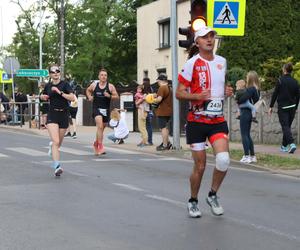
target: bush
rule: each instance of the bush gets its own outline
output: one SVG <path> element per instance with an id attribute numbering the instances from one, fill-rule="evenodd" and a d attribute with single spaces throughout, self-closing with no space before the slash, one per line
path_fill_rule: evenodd
<path id="1" fill-rule="evenodd" d="M 227 80 L 230 84 L 231 86 L 235 88 L 235 84 L 237 80 L 244 79 L 245 81 L 246 74 L 247 72 L 243 69 L 239 67 L 234 67 L 229 70 L 228 69 L 227 76 Z"/>

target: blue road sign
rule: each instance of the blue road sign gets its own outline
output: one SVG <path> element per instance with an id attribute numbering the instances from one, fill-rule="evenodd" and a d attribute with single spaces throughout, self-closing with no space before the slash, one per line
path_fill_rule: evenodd
<path id="1" fill-rule="evenodd" d="M 238 28 L 239 8 L 239 2 L 229 2 L 231 1 L 226 2 L 220 1 L 216 1 L 215 4 L 214 19 L 213 17 L 214 23 L 214 27 L 219 28 L 229 28 L 231 29 Z"/>

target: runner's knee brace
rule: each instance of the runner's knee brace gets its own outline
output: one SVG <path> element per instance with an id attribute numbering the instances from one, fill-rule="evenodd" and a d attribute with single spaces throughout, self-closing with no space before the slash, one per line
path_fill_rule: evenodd
<path id="1" fill-rule="evenodd" d="M 228 170 L 230 162 L 229 153 L 227 152 L 221 152 L 216 154 L 216 169 L 222 172 L 226 172 Z"/>

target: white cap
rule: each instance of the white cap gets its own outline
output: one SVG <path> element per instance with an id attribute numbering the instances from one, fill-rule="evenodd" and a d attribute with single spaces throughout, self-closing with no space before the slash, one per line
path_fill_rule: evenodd
<path id="1" fill-rule="evenodd" d="M 195 43 L 198 37 L 202 37 L 209 33 L 209 32 L 213 32 L 216 36 L 217 32 L 211 28 L 207 26 L 205 26 L 201 27 L 198 31 L 195 32 L 194 37 L 194 39 Z"/>

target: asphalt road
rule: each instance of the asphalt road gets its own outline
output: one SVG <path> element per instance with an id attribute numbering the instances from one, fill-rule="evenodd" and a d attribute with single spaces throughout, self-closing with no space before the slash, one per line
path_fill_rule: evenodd
<path id="1" fill-rule="evenodd" d="M 191 160 L 179 159 L 174 157 L 149 154 L 127 150 L 126 143 L 122 149 L 109 147 L 105 156 L 95 157 L 89 145 L 71 140 L 66 140 L 61 148 L 62 166 L 65 172 L 61 178 L 55 178 L 50 167 L 51 161 L 47 155 L 47 137 L 11 132 L 0 128 L 0 249 L 56 249 L 88 250 L 94 249 L 150 250 L 154 249 L 187 250 L 191 249 L 216 250 L 251 250 L 255 249 L 266 250 L 291 250 L 300 249 L 300 202 L 299 179 L 271 174 L 267 172 L 236 168 L 231 168 L 219 194 L 225 213 L 222 217 L 213 216 L 205 202 L 205 197 L 210 185 L 212 165 L 208 164 L 199 198 L 200 205 L 203 215 L 201 219 L 192 219 L 187 216 L 186 202 L 189 197 L 189 184 L 188 180 L 192 164 Z"/>

